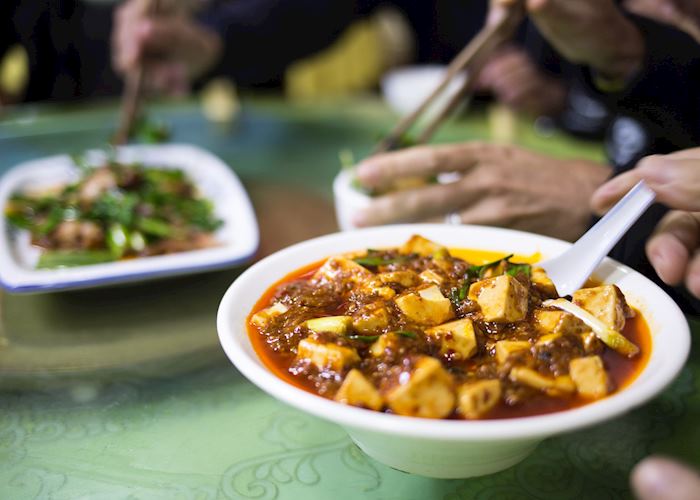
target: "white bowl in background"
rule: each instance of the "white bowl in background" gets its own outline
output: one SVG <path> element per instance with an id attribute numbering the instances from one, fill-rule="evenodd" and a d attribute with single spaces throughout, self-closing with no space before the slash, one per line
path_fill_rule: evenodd
<path id="1" fill-rule="evenodd" d="M 571 245 L 557 239 L 511 230 L 479 226 L 451 226 L 431 224 L 411 224 L 379 227 L 324 236 L 288 247 L 258 262 L 241 275 L 228 289 L 219 307 L 217 325 L 220 341 L 225 352 L 241 373 L 260 388 L 284 402 L 311 414 L 343 426 L 355 443 L 369 456 L 396 469 L 427 476 L 446 478 L 460 478 L 490 474 L 507 468 L 521 461 L 545 438 L 612 419 L 648 401 L 665 388 L 679 373 L 688 355 L 690 343 L 689 327 L 680 309 L 658 286 L 637 272 L 610 259 L 605 259 L 594 274 L 605 283 L 616 283 L 626 295 L 629 303 L 642 312 L 649 326 L 652 337 L 652 353 L 646 366 L 630 385 L 606 398 L 584 406 L 552 414 L 512 419 L 475 421 L 422 419 L 377 412 L 343 405 L 294 387 L 269 371 L 255 352 L 248 335 L 246 320 L 254 305 L 267 289 L 286 275 L 306 265 L 339 253 L 364 249 L 398 246 L 416 233 L 450 247 L 494 250 L 527 255 L 540 251 L 543 259 L 559 254 Z"/>
<path id="2" fill-rule="evenodd" d="M 77 267 L 53 269 L 35 269 L 40 251 L 31 245 L 28 231 L 18 230 L 10 226 L 4 217 L 0 217 L 0 286 L 13 293 L 32 293 L 95 287 L 207 271 L 241 264 L 251 259 L 257 250 L 259 241 L 257 221 L 248 195 L 233 170 L 215 156 L 199 147 L 183 144 L 166 144 L 162 145 L 131 145 L 116 149 L 116 160 L 128 163 L 140 162 L 146 166 L 177 169 L 184 171 L 202 195 L 213 203 L 215 216 L 223 221 L 223 225 L 214 233 L 219 245 L 211 248 Z M 14 193 L 28 189 L 46 188 L 77 181 L 81 172 L 67 154 L 29 161 L 12 168 L 0 178 L 0 206 L 4 207 Z M 89 164 L 98 164 L 105 155 L 104 151 L 89 151 L 86 157 Z"/>
<path id="3" fill-rule="evenodd" d="M 350 231 L 358 228 L 353 221 L 356 213 L 361 210 L 367 208 L 374 198 L 356 187 L 354 182 L 355 176 L 355 169 L 352 168 L 342 169 L 334 179 L 333 186 L 334 204 L 338 226 L 341 231 Z M 441 184 L 446 184 L 454 182 L 460 178 L 460 174 L 449 172 L 438 174 L 437 182 Z M 445 214 L 446 222 L 450 214 Z"/>
<path id="4" fill-rule="evenodd" d="M 353 219 L 357 211 L 365 208 L 371 203 L 372 199 L 369 195 L 363 192 L 353 185 L 354 177 L 355 173 L 354 169 L 343 169 L 335 178 L 333 182 L 333 187 L 334 203 L 337 223 L 340 230 L 345 231 L 356 229 Z"/>
<path id="5" fill-rule="evenodd" d="M 384 99 L 392 109 L 400 115 L 405 115 L 414 111 L 427 96 L 434 91 L 442 80 L 447 70 L 446 66 L 440 65 L 416 65 L 396 68 L 386 73 L 381 82 L 381 88 Z M 432 104 L 421 119 L 428 120 L 440 109 L 446 105 L 450 98 L 457 93 L 464 83 L 466 75 L 462 73 L 457 75 L 450 83 L 445 90 Z"/>

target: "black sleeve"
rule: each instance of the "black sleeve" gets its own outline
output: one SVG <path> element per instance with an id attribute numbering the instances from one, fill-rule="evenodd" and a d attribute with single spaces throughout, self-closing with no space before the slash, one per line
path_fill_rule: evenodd
<path id="1" fill-rule="evenodd" d="M 19 37 L 13 20 L 15 11 L 17 7 L 18 1 L 4 0 L 0 6 L 0 61 L 2 59 L 10 47 L 19 42 Z"/>
<path id="2" fill-rule="evenodd" d="M 606 103 L 616 117 L 610 129 L 606 143 L 607 152 L 616 170 L 623 171 L 633 167 L 639 159 L 650 154 L 662 154 L 697 146 L 700 141 L 700 46 L 690 36 L 669 26 L 639 16 L 629 16 L 643 34 L 646 53 L 642 69 L 622 91 L 608 93 L 598 90 L 594 83 L 594 78 L 587 69 L 582 68 L 582 77 L 590 88 Z"/>
<path id="3" fill-rule="evenodd" d="M 224 54 L 215 72 L 231 77 L 242 86 L 262 85 L 266 86 L 279 84 L 285 69 L 292 62 L 312 54 L 330 45 L 357 16 L 370 9 L 372 2 L 367 1 L 360 3 L 350 0 L 335 0 L 327 2 L 320 2 L 313 0 L 241 0 L 229 1 L 223 0 L 215 3 L 199 16 L 200 20 L 222 36 L 224 43 Z"/>

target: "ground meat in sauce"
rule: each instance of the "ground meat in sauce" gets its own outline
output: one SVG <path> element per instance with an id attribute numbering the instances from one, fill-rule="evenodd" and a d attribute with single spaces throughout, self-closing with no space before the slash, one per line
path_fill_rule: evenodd
<path id="1" fill-rule="evenodd" d="M 285 360 L 289 373 L 320 395 L 332 398 L 339 390 L 349 367 L 336 370 L 320 368 L 308 359 L 298 359 L 297 348 L 302 340 L 313 334 L 314 342 L 350 348 L 358 354 L 360 361 L 352 365 L 383 395 L 402 384 L 423 356 L 438 358 L 456 385 L 482 380 L 499 380 L 502 388 L 502 405 L 515 407 L 529 402 L 552 398 L 527 385 L 513 381 L 508 375 L 513 367 L 525 367 L 549 378 L 569 375 L 569 361 L 591 354 L 586 348 L 580 335 L 564 335 L 542 345 L 537 342 L 542 333 L 537 328 L 532 312 L 551 294 L 529 279 L 529 266 L 519 266 L 513 276 L 528 292 L 526 317 L 522 320 L 508 323 L 485 321 L 478 303 L 466 294 L 470 285 L 484 278 L 483 272 L 475 272 L 473 266 L 463 260 L 451 257 L 436 258 L 414 254 L 406 255 L 394 249 L 385 251 L 369 250 L 364 257 L 370 258 L 359 273 L 372 286 L 365 286 L 355 275 L 337 266 L 326 276 L 318 274 L 280 284 L 269 303 L 283 303 L 288 309 L 268 322 L 261 333 L 269 349 Z M 374 278 L 381 273 L 412 271 L 416 277 L 429 269 L 442 280 L 437 285 L 442 295 L 450 299 L 453 321 L 466 318 L 473 321 L 476 343 L 475 354 L 464 360 L 453 350 L 441 350 L 441 341 L 425 333 L 427 327 L 412 320 L 401 311 L 395 300 L 397 296 L 427 287 L 430 283 L 417 281 L 417 285 L 408 287 L 399 282 L 388 281 L 380 283 Z M 379 308 L 388 312 L 387 318 L 380 315 L 377 329 L 359 335 L 356 329 L 342 334 L 326 332 L 313 332 L 304 325 L 307 320 L 332 316 L 350 316 L 355 325 L 372 320 Z M 495 352 L 497 343 L 504 340 L 528 342 L 529 348 L 511 354 L 505 362 L 498 363 Z M 394 335 L 378 356 L 369 352 L 381 335 Z M 503 260 L 496 269 L 486 270 L 492 275 L 507 274 L 514 264 Z M 572 396 L 559 395 L 561 400 Z M 453 411 L 451 417 L 459 416 Z"/>

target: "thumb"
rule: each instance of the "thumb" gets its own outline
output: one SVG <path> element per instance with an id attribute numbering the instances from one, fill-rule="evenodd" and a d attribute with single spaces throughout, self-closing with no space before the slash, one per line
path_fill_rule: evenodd
<path id="1" fill-rule="evenodd" d="M 601 215 L 605 213 L 631 189 L 641 178 L 640 172 L 636 169 L 622 174 L 611 179 L 597 189 L 593 194 L 590 201 L 592 210 L 597 214 Z"/>

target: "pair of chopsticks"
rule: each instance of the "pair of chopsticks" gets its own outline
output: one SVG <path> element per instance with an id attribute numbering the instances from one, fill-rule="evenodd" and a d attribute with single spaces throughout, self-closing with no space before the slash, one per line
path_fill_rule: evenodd
<path id="1" fill-rule="evenodd" d="M 121 105 L 119 123 L 118 129 L 112 139 L 112 144 L 115 146 L 126 144 L 131 136 L 134 125 L 139 117 L 144 86 L 146 68 L 142 60 L 136 69 L 131 73 L 127 75 Z M 159 0 L 144 0 L 147 2 L 146 9 L 149 16 L 153 16 L 157 15 L 160 9 Z"/>
<path id="2" fill-rule="evenodd" d="M 458 54 L 451 62 L 448 67 L 445 75 L 438 85 L 413 112 L 401 119 L 391 132 L 376 146 L 374 153 L 381 153 L 394 149 L 401 141 L 402 136 L 409 130 L 426 111 L 435 100 L 439 96 L 444 92 L 452 80 L 463 71 L 467 71 L 465 81 L 439 112 L 428 122 L 423 130 L 417 137 L 417 143 L 421 144 L 427 142 L 442 124 L 468 95 L 473 93 L 476 83 L 477 74 L 483 62 L 484 57 L 492 52 L 503 43 L 510 39 L 513 31 L 522 18 L 523 14 L 523 8 L 520 0 L 500 0 L 499 4 L 502 14 L 493 22 L 486 25 Z"/>

